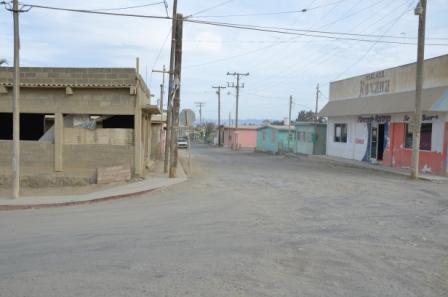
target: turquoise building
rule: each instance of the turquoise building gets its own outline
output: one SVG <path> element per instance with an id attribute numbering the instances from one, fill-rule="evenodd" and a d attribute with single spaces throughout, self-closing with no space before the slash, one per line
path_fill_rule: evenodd
<path id="1" fill-rule="evenodd" d="M 257 128 L 257 134 L 256 149 L 257 151 L 268 152 L 275 154 L 289 151 L 288 148 L 288 126 L 267 125 Z M 294 143 L 294 126 L 291 126 L 290 147 L 292 147 Z"/>
<path id="2" fill-rule="evenodd" d="M 294 144 L 291 150 L 295 153 L 302 154 L 307 154 L 322 155 L 326 154 L 326 124 L 319 123 L 305 122 L 297 122 L 295 124 L 294 135 Z"/>

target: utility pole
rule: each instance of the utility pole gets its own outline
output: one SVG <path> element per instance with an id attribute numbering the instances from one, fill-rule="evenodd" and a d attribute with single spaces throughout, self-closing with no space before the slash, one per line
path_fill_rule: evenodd
<path id="1" fill-rule="evenodd" d="M 237 81 L 236 85 L 232 82 L 233 83 L 228 83 L 227 87 L 234 87 L 236 90 L 236 110 L 235 127 L 237 130 L 238 126 L 238 118 L 239 100 L 239 92 L 240 88 L 244 88 L 244 83 L 242 84 L 240 84 L 240 77 L 243 76 L 249 76 L 249 73 L 238 73 L 236 72 L 232 73 L 228 72 L 227 74 L 228 76 L 230 75 L 235 76 L 237 77 Z"/>
<path id="2" fill-rule="evenodd" d="M 196 107 L 199 107 L 200 122 L 200 126 L 202 126 L 202 107 L 205 106 L 206 103 L 204 102 L 195 102 Z"/>
<path id="3" fill-rule="evenodd" d="M 424 61 L 425 34 L 426 16 L 426 0 L 420 0 L 415 10 L 415 15 L 419 15 L 418 40 L 417 60 L 416 71 L 416 85 L 415 106 L 415 110 L 413 122 L 413 144 L 412 153 L 411 176 L 412 179 L 417 179 L 419 174 L 419 160 L 420 142 L 420 138 L 422 115 L 421 104 L 423 83 Z"/>
<path id="4" fill-rule="evenodd" d="M 169 79 L 167 106 L 166 132 L 165 147 L 164 172 L 167 173 L 168 171 L 168 166 L 169 162 L 170 152 L 172 117 L 171 112 L 172 114 L 172 99 L 174 95 L 174 76 L 175 54 L 176 38 L 177 16 L 177 0 L 173 0 L 172 31 L 170 60 Z"/>
<path id="5" fill-rule="evenodd" d="M 177 14 L 176 19 L 176 39 L 175 60 L 174 77 L 175 91 L 174 89 L 175 95 L 173 99 L 172 114 L 171 140 L 170 155 L 170 159 L 169 178 L 175 178 L 177 174 L 178 152 L 177 143 L 179 124 L 180 95 L 181 79 L 182 50 L 183 28 L 183 14 Z"/>
<path id="6" fill-rule="evenodd" d="M 228 140 L 231 140 L 230 139 L 231 128 L 230 130 L 231 122 L 231 112 L 229 112 L 229 116 L 228 127 Z M 230 141 L 229 141 L 229 145 L 230 143 Z"/>
<path id="7" fill-rule="evenodd" d="M 13 197 L 18 198 L 20 194 L 20 106 L 19 102 L 20 92 L 20 48 L 19 25 L 19 13 L 18 0 L 14 0 L 12 9 L 13 13 L 14 33 L 14 63 L 13 86 L 13 156 L 12 161 L 13 183 Z"/>
<path id="8" fill-rule="evenodd" d="M 315 122 L 318 122 L 318 109 L 319 95 L 320 91 L 319 88 L 319 84 L 317 84 L 316 91 L 316 98 L 315 113 Z"/>
<path id="9" fill-rule="evenodd" d="M 165 74 L 169 74 L 170 72 L 166 70 L 165 65 L 163 65 L 163 70 L 152 70 L 153 73 L 162 73 L 162 83 L 160 86 L 161 89 L 160 94 L 160 109 L 163 116 L 163 104 L 164 98 L 165 80 Z"/>
<path id="10" fill-rule="evenodd" d="M 290 95 L 289 102 L 289 112 L 288 129 L 288 151 L 290 150 L 290 146 L 291 132 L 291 115 L 293 99 L 292 95 Z"/>
<path id="11" fill-rule="evenodd" d="M 221 141 L 221 110 L 220 112 L 221 102 L 220 98 L 221 96 L 221 89 L 225 89 L 227 87 L 223 86 L 220 86 L 214 86 L 211 88 L 217 89 L 216 93 L 218 96 L 218 145 L 219 147 L 222 146 Z"/>

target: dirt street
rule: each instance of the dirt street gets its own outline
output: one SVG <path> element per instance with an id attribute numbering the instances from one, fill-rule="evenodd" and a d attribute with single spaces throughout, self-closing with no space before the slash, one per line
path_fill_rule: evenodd
<path id="1" fill-rule="evenodd" d="M 130 199 L 89 205 L 61 208 L 0 212 L 0 296 L 31 296 L 35 297 L 68 296 L 327 296 L 380 296 L 433 297 L 448 296 L 448 184 L 437 184 L 423 181 L 411 182 L 404 177 L 306 160 L 204 147 L 195 147 L 193 175 L 188 182 L 165 190 Z"/>

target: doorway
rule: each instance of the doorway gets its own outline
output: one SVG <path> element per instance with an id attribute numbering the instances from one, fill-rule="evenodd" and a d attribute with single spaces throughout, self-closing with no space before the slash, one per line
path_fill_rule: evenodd
<path id="1" fill-rule="evenodd" d="M 379 124 L 378 127 L 378 139 L 377 160 L 383 161 L 384 146 L 385 130 L 385 124 Z"/>
<path id="2" fill-rule="evenodd" d="M 372 124 L 371 131 L 371 138 L 370 157 L 371 161 L 383 161 L 384 146 L 385 124 Z"/>

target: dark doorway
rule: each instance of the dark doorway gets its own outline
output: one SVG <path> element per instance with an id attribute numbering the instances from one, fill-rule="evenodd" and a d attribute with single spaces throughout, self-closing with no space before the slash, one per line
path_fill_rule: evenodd
<path id="1" fill-rule="evenodd" d="M 385 129 L 385 124 L 379 124 L 378 127 L 378 153 L 377 160 L 383 160 L 384 147 Z"/>

